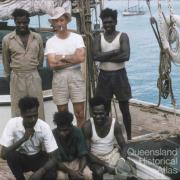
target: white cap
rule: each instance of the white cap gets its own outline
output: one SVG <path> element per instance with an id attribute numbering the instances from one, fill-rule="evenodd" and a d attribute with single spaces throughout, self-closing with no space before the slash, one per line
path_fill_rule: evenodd
<path id="1" fill-rule="evenodd" d="M 68 22 L 72 21 L 71 20 L 71 14 L 68 12 L 62 7 L 58 7 L 54 8 L 54 9 L 51 14 L 48 20 L 51 24 L 52 22 L 52 20 L 58 19 L 60 17 L 64 15 L 66 15 L 68 19 Z"/>

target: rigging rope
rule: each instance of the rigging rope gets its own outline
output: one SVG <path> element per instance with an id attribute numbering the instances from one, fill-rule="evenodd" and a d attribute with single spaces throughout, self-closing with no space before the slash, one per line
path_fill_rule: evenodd
<path id="1" fill-rule="evenodd" d="M 80 28 L 81 26 L 80 32 L 85 34 L 86 53 L 86 68 L 85 66 L 86 72 L 85 70 L 86 74 L 86 108 L 85 106 L 86 117 L 89 116 L 89 113 L 91 114 L 91 109 L 89 109 L 89 104 L 89 99 L 94 96 L 95 92 L 95 87 L 97 78 L 97 74 L 95 65 L 92 59 L 92 42 L 93 38 L 91 26 L 91 18 L 90 1 L 88 0 L 79 0 L 78 3 L 79 12 L 80 18 Z M 89 112 L 87 111 L 89 110 Z"/>
<path id="2" fill-rule="evenodd" d="M 165 99 L 167 99 L 169 95 L 171 98 L 171 102 L 174 107 L 176 106 L 176 102 L 174 96 L 172 86 L 172 81 L 170 76 L 171 70 L 171 57 L 168 50 L 163 48 L 163 43 L 164 39 L 161 38 L 162 30 L 161 28 L 161 31 L 159 31 L 158 24 L 156 20 L 152 15 L 150 5 L 150 1 L 148 0 L 146 0 L 151 17 L 150 18 L 151 27 L 152 27 L 154 33 L 159 45 L 160 49 L 160 57 L 159 72 L 159 76 L 157 82 L 157 86 L 159 90 L 159 99 L 157 107 L 158 106 L 159 106 L 161 102 L 161 97 Z M 159 23 L 161 27 L 163 19 L 164 18 L 161 6 L 160 0 L 158 0 L 158 5 L 159 19 Z M 173 14 L 173 10 L 172 5 L 170 0 L 169 1 L 169 7 L 171 15 Z M 165 20 L 166 22 L 166 19 Z"/>

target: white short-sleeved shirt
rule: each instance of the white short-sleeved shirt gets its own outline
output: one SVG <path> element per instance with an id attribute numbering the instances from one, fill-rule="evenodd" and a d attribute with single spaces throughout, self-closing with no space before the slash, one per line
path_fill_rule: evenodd
<path id="1" fill-rule="evenodd" d="M 61 39 L 56 36 L 58 35 L 55 35 L 49 39 L 47 40 L 46 45 L 45 51 L 45 55 L 51 54 L 62 55 L 69 55 L 73 54 L 76 50 L 76 49 L 80 48 L 84 48 L 85 47 L 84 42 L 82 36 L 76 33 L 70 32 L 69 36 L 65 39 Z M 80 65 L 74 65 L 74 66 L 66 68 L 69 69 L 76 68 L 78 66 L 80 67 Z"/>
<path id="2" fill-rule="evenodd" d="M 52 152 L 58 148 L 57 144 L 51 130 L 49 125 L 45 122 L 39 119 L 38 119 L 34 127 L 35 132 L 31 138 L 23 143 L 17 150 L 18 151 L 24 154 L 31 155 L 37 154 L 40 150 L 45 149 L 46 152 L 48 153 Z M 12 145 L 23 137 L 25 132 L 25 129 L 23 125 L 23 121 L 22 117 L 17 117 L 10 119 L 7 124 L 0 139 L 0 145 L 7 147 L 11 146 Z"/>

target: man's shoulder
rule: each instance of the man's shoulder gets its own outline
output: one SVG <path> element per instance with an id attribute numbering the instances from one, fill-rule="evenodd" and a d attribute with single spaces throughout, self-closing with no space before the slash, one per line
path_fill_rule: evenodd
<path id="1" fill-rule="evenodd" d="M 38 118 L 37 123 L 42 126 L 49 127 L 50 127 L 48 123 L 43 120 Z"/>
<path id="2" fill-rule="evenodd" d="M 13 31 L 7 34 L 3 37 L 3 41 L 7 41 L 11 38 L 12 38 L 16 35 L 15 31 Z"/>
<path id="3" fill-rule="evenodd" d="M 12 123 L 16 123 L 21 124 L 23 119 L 21 118 L 23 117 L 14 117 L 12 118 L 7 122 Z"/>
<path id="4" fill-rule="evenodd" d="M 76 38 L 82 38 L 82 35 L 78 33 L 74 32 L 70 32 L 71 37 Z"/>
<path id="5" fill-rule="evenodd" d="M 91 119 L 93 118 L 91 118 L 87 120 L 86 121 L 84 124 L 83 128 L 87 129 L 91 127 Z"/>
<path id="6" fill-rule="evenodd" d="M 120 38 L 123 39 L 121 38 L 126 38 L 127 39 L 128 38 L 128 34 L 125 32 L 120 32 L 121 34 Z"/>
<path id="7" fill-rule="evenodd" d="M 34 36 L 34 37 L 38 39 L 42 39 L 41 35 L 39 33 L 32 31 L 29 32 Z"/>
<path id="8" fill-rule="evenodd" d="M 35 127 L 36 128 L 41 131 L 44 132 L 47 130 L 51 129 L 50 128 L 49 124 L 44 121 L 40 119 L 38 119 L 36 124 Z"/>
<path id="9" fill-rule="evenodd" d="M 91 121 L 89 118 L 84 124 L 83 128 L 83 132 L 86 137 L 90 138 L 92 135 L 92 128 Z"/>
<path id="10" fill-rule="evenodd" d="M 10 129 L 8 128 L 12 129 L 17 130 L 23 129 L 23 121 L 22 117 L 15 117 L 11 118 L 8 122 L 7 121 L 6 128 Z"/>
<path id="11" fill-rule="evenodd" d="M 55 35 L 53 35 L 53 36 L 49 38 L 46 42 L 47 43 L 52 43 L 56 40 L 58 40 L 57 36 Z"/>

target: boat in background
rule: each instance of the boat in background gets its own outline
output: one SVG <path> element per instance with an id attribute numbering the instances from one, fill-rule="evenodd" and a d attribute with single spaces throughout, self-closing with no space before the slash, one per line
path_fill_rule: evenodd
<path id="1" fill-rule="evenodd" d="M 146 12 L 142 9 L 144 8 L 140 6 L 139 0 L 138 1 L 138 5 L 132 6 L 130 6 L 130 0 L 128 0 L 128 8 L 123 11 L 122 14 L 124 16 L 131 16 L 144 15 L 145 13 Z"/>

